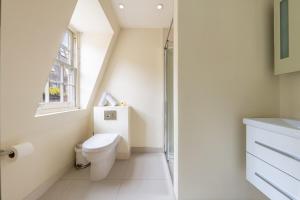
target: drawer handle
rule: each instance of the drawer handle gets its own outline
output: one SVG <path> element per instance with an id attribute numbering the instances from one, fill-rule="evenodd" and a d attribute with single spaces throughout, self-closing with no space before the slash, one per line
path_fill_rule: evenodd
<path id="1" fill-rule="evenodd" d="M 287 193 L 278 187 L 267 179 L 261 175 L 259 173 L 255 172 L 255 175 L 262 180 L 272 187 L 286 197 L 291 200 L 297 200 L 297 199 Z"/>
<path id="2" fill-rule="evenodd" d="M 270 146 L 260 142 L 256 141 L 255 142 L 255 143 L 263 147 L 276 152 L 290 158 L 299 162 L 300 162 L 300 157 L 295 155 L 293 155 L 291 154 L 276 148 Z"/>

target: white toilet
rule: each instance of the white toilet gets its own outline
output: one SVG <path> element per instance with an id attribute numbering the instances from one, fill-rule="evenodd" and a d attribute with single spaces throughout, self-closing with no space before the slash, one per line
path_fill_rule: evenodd
<path id="1" fill-rule="evenodd" d="M 117 148 L 120 138 L 119 134 L 113 133 L 98 133 L 100 134 L 96 134 L 84 142 L 82 146 L 82 153 L 91 164 L 90 179 L 94 181 L 97 181 L 105 178 L 108 174 L 113 165 L 116 158 L 117 150 Z"/>

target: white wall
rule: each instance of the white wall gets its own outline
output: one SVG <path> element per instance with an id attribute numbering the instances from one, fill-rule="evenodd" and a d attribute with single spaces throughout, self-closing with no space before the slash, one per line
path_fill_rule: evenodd
<path id="1" fill-rule="evenodd" d="M 177 0 L 175 22 L 177 29 L 175 33 L 175 46 L 179 50 L 175 54 L 175 64 L 179 60 L 175 67 L 178 97 L 175 102 L 178 106 L 177 125 L 177 139 L 174 143 L 178 143 L 177 154 L 178 163 L 174 163 L 179 172 L 175 179 L 178 186 L 178 195 L 180 200 L 197 199 L 221 199 L 226 200 L 267 199 L 245 180 L 245 129 L 242 123 L 242 117 L 274 117 L 279 116 L 279 84 L 278 77 L 273 76 L 273 0 L 267 0 L 193 0 L 187 1 Z"/>
<path id="2" fill-rule="evenodd" d="M 2 199 L 6 200 L 15 200 L 22 199 L 42 183 L 71 165 L 73 160 L 73 145 L 77 142 L 84 136 L 87 125 L 87 118 L 88 112 L 84 111 L 72 112 L 54 116 L 48 116 L 37 118 L 34 117 L 46 81 L 62 35 L 69 22 L 76 0 L 68 0 L 63 2 L 54 0 L 50 2 L 22 1 L 2 1 L 2 23 L 3 29 L 1 29 L 1 100 L 1 149 L 17 143 L 27 141 L 32 142 L 35 148 L 35 152 L 29 157 L 12 162 L 4 160 L 1 164 Z M 60 7 L 59 11 L 56 7 Z"/>
<path id="3" fill-rule="evenodd" d="M 96 106 L 103 91 L 108 91 L 119 100 L 122 100 L 132 107 L 131 124 L 131 145 L 135 147 L 148 147 L 163 148 L 163 47 L 163 29 L 122 29 L 119 35 L 115 50 L 112 55 L 108 68 L 101 83 L 101 88 L 99 89 L 97 101 L 95 101 Z"/>
<path id="4" fill-rule="evenodd" d="M 2 0 L 1 21 L 1 101 L 1 123 L 0 127 L 1 131 L 1 149 L 8 147 L 17 143 L 26 141 L 30 142 L 34 145 L 35 149 L 34 153 L 25 159 L 20 159 L 14 162 L 6 160 L 2 160 L 1 165 L 1 196 L 3 200 L 21 200 L 45 183 L 59 175 L 72 166 L 74 161 L 74 152 L 73 148 L 76 143 L 87 137 L 91 128 L 89 122 L 90 114 L 91 116 L 90 108 L 82 110 L 53 115 L 38 117 L 34 117 L 38 104 L 52 65 L 53 59 L 56 56 L 58 47 L 64 32 L 69 23 L 74 8 L 77 0 L 68 0 L 62 1 L 58 0 L 44 1 L 26 0 L 28 1 L 16 0 Z M 115 33 L 112 40 L 115 41 L 119 28 L 111 14 L 110 2 L 106 0 L 101 0 L 100 2 L 110 14 L 109 18 L 114 28 Z M 109 46 L 109 51 L 111 51 L 113 46 L 113 41 Z M 103 66 L 107 61 L 107 54 L 103 62 Z"/>

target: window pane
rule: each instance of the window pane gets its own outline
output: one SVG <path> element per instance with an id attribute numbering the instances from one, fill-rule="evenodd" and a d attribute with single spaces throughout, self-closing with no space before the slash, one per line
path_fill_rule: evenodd
<path id="1" fill-rule="evenodd" d="M 66 31 L 58 53 L 58 60 L 60 60 L 62 62 L 66 63 L 70 65 L 72 64 L 72 37 L 73 39 L 72 32 L 70 31 Z"/>
<path id="2" fill-rule="evenodd" d="M 64 70 L 64 78 L 63 80 L 64 84 L 69 85 L 75 85 L 75 68 L 65 67 Z"/>
<path id="3" fill-rule="evenodd" d="M 58 54 L 58 60 L 62 62 L 70 65 L 72 64 L 71 61 L 72 57 L 71 59 L 71 54 L 70 50 L 65 47 L 62 45 L 61 44 Z"/>
<path id="4" fill-rule="evenodd" d="M 75 98 L 76 100 L 75 93 L 75 86 L 68 85 L 64 85 L 64 102 L 67 102 L 73 104 L 71 105 L 75 105 Z"/>
<path id="5" fill-rule="evenodd" d="M 64 35 L 63 42 L 62 40 L 62 45 L 68 48 L 70 47 L 70 35 L 69 31 L 66 31 Z"/>
<path id="6" fill-rule="evenodd" d="M 50 83 L 51 82 L 61 82 L 61 75 L 62 77 L 61 71 L 61 67 L 56 61 L 55 63 L 52 67 L 51 72 L 49 76 Z"/>
<path id="7" fill-rule="evenodd" d="M 64 35 L 63 40 L 62 40 L 54 63 L 51 69 L 49 76 L 49 80 L 46 85 L 45 91 L 43 93 L 42 98 L 44 103 L 51 103 L 55 102 L 60 103 L 67 102 L 74 106 L 76 105 L 76 90 L 77 68 L 73 67 L 76 62 L 73 62 L 77 55 L 72 51 L 74 51 L 73 47 L 77 45 L 75 44 L 76 40 L 73 39 L 73 32 L 67 30 Z"/>
<path id="8" fill-rule="evenodd" d="M 49 102 L 60 102 L 60 98 L 61 94 L 60 84 L 58 83 L 50 82 L 49 85 Z"/>

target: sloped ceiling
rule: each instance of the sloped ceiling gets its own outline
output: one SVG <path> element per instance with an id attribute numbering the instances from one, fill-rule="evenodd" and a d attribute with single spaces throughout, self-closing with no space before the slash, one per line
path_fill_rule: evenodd
<path id="1" fill-rule="evenodd" d="M 80 108 L 87 108 L 89 102 L 93 100 L 93 92 L 97 86 L 97 80 L 101 70 L 103 66 L 104 60 L 106 55 L 114 33 L 113 29 L 105 13 L 98 0 L 78 0 L 77 4 L 70 22 L 71 26 L 72 26 L 81 32 L 80 57 Z"/>
<path id="2" fill-rule="evenodd" d="M 113 37 L 114 32 L 112 27 L 99 1 L 97 0 L 78 0 L 69 23 L 76 31 L 80 32 L 80 45 L 79 43 L 80 53 L 79 80 L 80 80 L 79 87 L 79 99 L 81 109 L 87 109 L 89 102 L 93 100 L 92 94 L 94 90 L 97 86 L 96 82 L 102 68 L 104 61 L 106 55 L 111 41 Z M 44 113 L 39 110 L 38 109 L 38 114 Z"/>
<path id="3" fill-rule="evenodd" d="M 104 33 L 113 33 L 112 27 L 111 26 L 105 13 L 98 0 L 78 0 L 78 1 L 71 19 L 70 24 L 71 26 L 75 27 L 78 31 L 83 32 Z"/>

